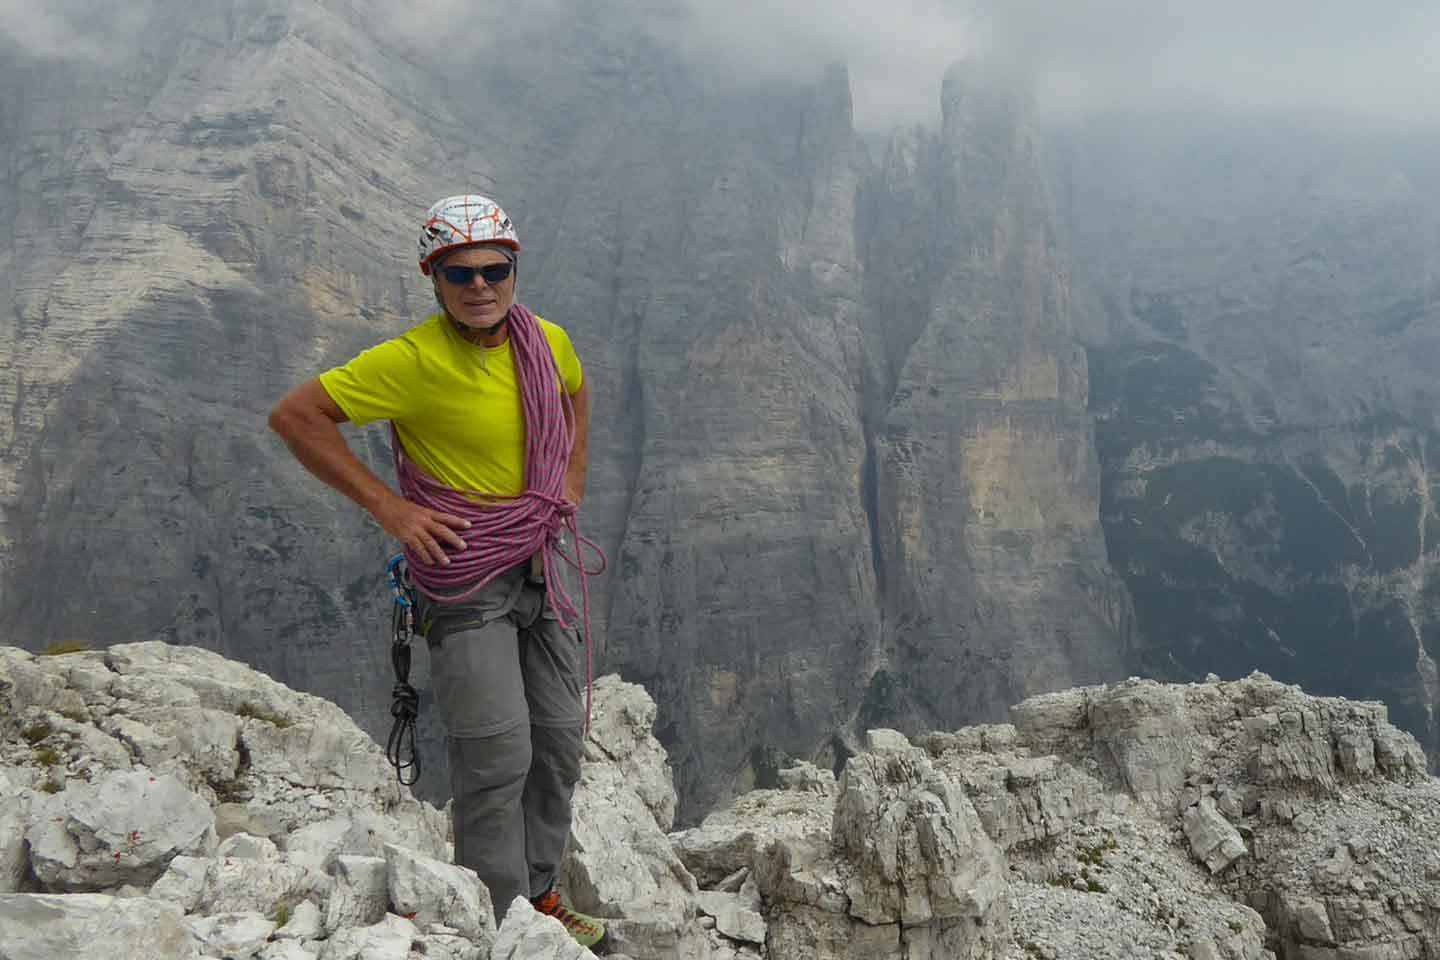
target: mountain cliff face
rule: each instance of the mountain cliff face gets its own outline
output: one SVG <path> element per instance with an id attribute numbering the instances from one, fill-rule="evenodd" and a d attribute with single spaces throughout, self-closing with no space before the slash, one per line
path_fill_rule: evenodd
<path id="1" fill-rule="evenodd" d="M 766 781 L 787 756 L 834 761 L 854 749 L 855 720 L 912 730 L 1001 717 L 1008 703 L 1047 689 L 1118 675 L 1130 634 L 1129 597 L 1104 560 L 1084 355 L 1072 341 L 1069 268 L 1057 238 L 1038 138 L 1025 97 L 972 65 L 946 78 L 941 129 L 901 134 L 875 159 L 853 131 L 848 78 L 839 68 L 810 83 L 737 93 L 690 69 L 620 2 L 569 5 L 542 25 L 521 16 L 486 24 L 474 58 L 457 68 L 379 5 L 209 1 L 137 6 L 124 25 L 136 38 L 86 66 L 11 48 L 0 59 L 0 297 L 12 307 L 0 377 L 0 500 L 4 511 L 0 625 L 35 644 L 112 629 L 215 649 L 338 702 L 376 731 L 389 689 L 380 570 L 389 545 L 357 510 L 307 477 L 263 427 L 264 413 L 285 388 L 414 323 L 430 301 L 409 257 L 417 215 L 435 197 L 471 188 L 499 196 L 522 230 L 521 299 L 571 330 L 596 391 L 590 489 L 582 519 L 611 557 L 595 596 L 602 660 L 654 692 L 687 816 L 735 787 Z M 384 431 L 351 434 L 362 455 L 385 469 Z M 67 7 L 79 32 L 106 30 L 105 15 Z"/>
<path id="2" fill-rule="evenodd" d="M 1102 514 L 1111 559 L 1130 587 L 1144 644 L 1136 664 L 1149 675 L 1192 678 L 1261 669 L 1317 692 L 1383 699 L 1433 757 L 1440 744 L 1436 658 L 1440 653 L 1440 582 L 1437 577 L 1436 469 L 1440 311 L 1435 278 L 1440 262 L 1440 221 L 1434 135 L 1189 118 L 1148 124 L 1145 137 L 1118 124 L 1093 124 L 1060 137 L 1077 271 L 1087 279 L 1075 314 L 1089 346 L 1098 447 L 1104 466 Z"/>

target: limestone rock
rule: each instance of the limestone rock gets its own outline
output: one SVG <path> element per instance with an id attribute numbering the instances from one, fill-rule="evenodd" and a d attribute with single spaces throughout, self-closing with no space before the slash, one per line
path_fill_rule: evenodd
<path id="1" fill-rule="evenodd" d="M 313 897 L 320 897 L 330 886 L 328 878 L 306 865 L 279 861 L 278 857 L 256 858 L 240 857 L 232 855 L 207 858 L 177 857 L 151 889 L 152 895 L 174 900 L 188 912 L 204 915 L 258 913 L 272 919 L 282 907 L 287 908 Z"/>
<path id="2" fill-rule="evenodd" d="M 323 928 L 333 937 L 336 931 L 376 924 L 383 920 L 389 905 L 388 865 L 385 859 L 376 857 L 342 856 L 335 861 L 335 885 L 328 898 Z"/>
<path id="3" fill-rule="evenodd" d="M 821 769 L 808 762 L 800 762 L 779 771 L 778 775 L 783 788 L 787 790 L 803 791 L 830 795 L 835 790 L 837 781 L 833 772 L 827 769 Z"/>
<path id="4" fill-rule="evenodd" d="M 130 771 L 109 771 L 93 784 L 74 783 L 45 803 L 37 812 L 26 833 L 36 876 L 50 888 L 79 891 L 130 884 L 150 884 L 163 872 L 176 854 L 205 854 L 215 846 L 214 815 L 210 806 L 171 775 L 156 776 L 141 768 Z"/>
<path id="5" fill-rule="evenodd" d="M 24 876 L 29 856 L 25 847 L 25 821 L 18 808 L 17 797 L 19 791 L 17 786 L 13 786 L 4 771 L 0 769 L 0 895 L 17 892 Z"/>
<path id="6" fill-rule="evenodd" d="M 761 906 L 757 893 L 753 899 L 740 894 L 709 891 L 700 891 L 697 895 L 699 910 L 716 920 L 716 930 L 728 938 L 754 944 L 764 944 L 766 937 L 765 920 L 759 911 Z"/>
<path id="7" fill-rule="evenodd" d="M 939 928 L 958 926 L 1006 929 L 1004 856 L 985 833 L 979 817 L 958 784 L 937 772 L 925 752 L 913 749 L 852 757 L 841 779 L 836 799 L 834 828 L 837 851 L 856 868 L 847 889 L 852 915 L 869 924 L 899 923 L 907 927 L 933 923 Z"/>
<path id="8" fill-rule="evenodd" d="M 488 947 L 494 940 L 496 928 L 493 906 L 488 891 L 472 870 L 417 855 L 410 851 L 388 843 L 385 850 L 389 904 L 393 911 L 410 919 L 422 930 L 437 922 L 449 927 L 468 940 Z"/>
<path id="9" fill-rule="evenodd" d="M 157 957 L 178 960 L 197 960 L 201 955 L 195 940 L 186 925 L 181 910 L 175 905 L 147 898 L 126 899 L 96 894 L 14 894 L 0 896 L 0 949 L 7 960 L 152 960 Z"/>
<path id="10" fill-rule="evenodd" d="M 188 918 L 187 923 L 201 945 L 201 949 L 206 955 L 244 960 L 257 956 L 269 941 L 276 928 L 276 923 L 255 912 L 240 912 L 236 913 L 219 913 L 209 916 Z"/>
<path id="11" fill-rule="evenodd" d="M 415 925 L 406 919 L 389 913 L 375 923 L 365 926 L 346 927 L 333 933 L 324 942 L 317 960 L 368 960 L 372 957 L 384 957 L 407 958 L 419 933 Z"/>
<path id="12" fill-rule="evenodd" d="M 702 887 L 714 888 L 726 878 L 756 865 L 758 855 L 777 840 L 783 839 L 828 849 L 833 815 L 832 797 L 805 792 L 757 790 L 744 795 L 727 807 L 711 814 L 699 826 L 670 835 L 676 851 Z"/>
<path id="13" fill-rule="evenodd" d="M 587 756 L 593 760 L 605 759 L 618 769 L 629 787 L 649 809 L 662 832 L 668 832 L 673 825 L 677 800 L 665 752 L 651 732 L 658 707 L 642 686 L 621 681 L 617 676 L 610 675 L 599 678 L 594 685 L 591 723 L 586 742 Z"/>
<path id="14" fill-rule="evenodd" d="M 576 943 L 559 921 L 536 912 L 525 897 L 516 897 L 506 912 L 490 956 L 492 960 L 589 960 L 590 952 Z"/>
<path id="15" fill-rule="evenodd" d="M 1184 696 L 1180 689 L 1151 682 L 1126 682 L 1100 692 L 1090 700 L 1088 722 L 1103 756 L 1115 765 L 1121 780 L 1133 795 L 1169 806 L 1183 782 L 1193 733 Z"/>
<path id="16" fill-rule="evenodd" d="M 1182 816 L 1182 822 L 1193 855 L 1205 864 L 1212 874 L 1221 872 L 1248 852 L 1238 832 L 1218 811 L 1212 797 L 1205 796 L 1196 804 L 1186 809 Z"/>
<path id="17" fill-rule="evenodd" d="M 571 835 L 560 873 L 560 885 L 580 911 L 605 918 L 615 947 L 640 960 L 676 955 L 682 942 L 702 935 L 694 925 L 696 882 L 672 847 L 644 799 L 631 786 L 618 767 L 594 764 L 585 766 L 574 797 Z"/>
<path id="18" fill-rule="evenodd" d="M 665 835 L 664 754 L 644 726 L 653 721 L 643 690 L 611 681 L 600 685 L 597 707 L 611 726 L 588 749 L 561 886 L 577 908 L 602 915 L 613 954 L 639 960 L 752 960 L 796 956 L 825 960 L 1028 960 L 1048 956 L 1122 960 L 1134 956 L 1267 960 L 1267 942 L 1290 957 L 1408 957 L 1433 952 L 1440 923 L 1440 851 L 1422 839 L 1440 834 L 1440 781 L 1423 776 L 1416 742 L 1391 726 L 1379 705 L 1316 697 L 1258 675 L 1237 681 L 1164 687 L 1140 681 L 1049 695 L 1016 706 L 1017 723 L 924 735 L 916 744 L 879 736 L 880 751 L 856 753 L 833 786 L 820 769 L 794 765 L 787 789 L 747 792 L 694 828 Z M 578 956 L 563 929 L 518 903 L 510 935 L 470 921 L 469 892 L 482 890 L 470 874 L 403 842 L 439 843 L 441 813 L 387 787 L 326 787 L 248 773 L 244 799 L 221 800 L 202 772 L 215 755 L 196 737 L 164 748 L 172 783 L 195 782 L 202 802 L 224 807 L 233 828 L 223 843 L 171 856 L 152 884 L 144 870 L 114 885 L 115 896 L 0 895 L 0 924 L 44 914 L 62 937 L 138 916 L 159 931 L 193 928 L 206 945 L 176 946 L 176 956 L 357 959 L 420 953 L 443 960 L 492 960 L 486 954 Z M 152 677 L 143 651 L 127 653 L 128 685 L 107 684 L 88 659 L 64 670 L 0 650 L 0 663 L 16 663 L 0 696 L 33 698 L 0 746 L 0 794 L 34 837 L 47 865 L 44 811 L 62 809 L 114 777 L 142 776 L 145 768 L 111 769 L 97 759 L 84 727 L 122 716 L 144 697 L 210 710 L 220 703 L 257 703 L 236 729 L 326 713 L 300 696 L 225 665 L 195 685 L 175 663 L 210 664 L 208 657 L 155 657 Z M 272 769 L 302 770 L 308 745 L 260 739 L 301 759 L 274 759 Z M 78 696 L 91 719 L 35 711 L 35 700 L 71 704 Z M 65 748 L 63 764 L 35 757 L 26 737 Z M 1158 746 L 1156 729 L 1179 731 L 1168 749 Z M 67 776 L 53 794 L 33 786 Z M 33 865 L 21 844 L 22 872 Z"/>
<path id="19" fill-rule="evenodd" d="M 323 915 L 315 902 L 307 899 L 300 902 L 294 906 L 287 921 L 274 932 L 275 940 L 290 940 L 303 941 L 319 939 L 324 934 Z"/>

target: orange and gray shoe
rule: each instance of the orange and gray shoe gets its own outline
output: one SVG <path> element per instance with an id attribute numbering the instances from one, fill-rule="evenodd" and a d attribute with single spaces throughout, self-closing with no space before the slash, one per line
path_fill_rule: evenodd
<path id="1" fill-rule="evenodd" d="M 586 948 L 592 947 L 605 937 L 604 925 L 597 919 L 575 911 L 562 903 L 558 892 L 553 888 L 541 896 L 530 901 L 537 912 L 553 917 L 562 923 L 575 941 Z"/>

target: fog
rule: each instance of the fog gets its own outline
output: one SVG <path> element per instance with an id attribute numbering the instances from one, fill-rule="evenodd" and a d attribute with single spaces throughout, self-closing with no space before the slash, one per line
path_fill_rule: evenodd
<path id="1" fill-rule="evenodd" d="M 609 0 L 604 8 L 676 49 L 713 78 L 741 87 L 812 79 L 829 63 L 844 62 L 850 71 L 858 127 L 880 133 L 896 124 L 933 123 L 938 117 L 940 80 L 949 64 L 976 54 L 1026 70 L 1034 79 L 1039 105 L 1048 114 L 1064 118 L 1109 111 L 1316 112 L 1411 125 L 1440 123 L 1440 21 L 1440 5 L 1420 0 L 1384 0 L 1364 5 L 1295 0 L 1206 0 L 1077 0 L 887 0 Z M 424 6 L 443 19 L 459 10 L 525 45 L 544 44 L 551 16 L 574 16 L 568 2 L 549 0 L 525 8 L 461 0 L 426 0 Z"/>
<path id="2" fill-rule="evenodd" d="M 406 5 L 378 4 L 394 37 L 431 44 L 437 33 L 463 33 L 469 56 L 547 57 L 566 24 L 644 33 L 676 50 L 713 79 L 740 87 L 813 79 L 826 64 L 843 61 L 850 70 L 858 126 L 870 133 L 937 118 L 940 79 L 948 65 L 973 53 L 1023 67 L 1033 76 L 1039 104 L 1051 116 L 1072 117 L 1106 111 L 1324 112 L 1406 125 L 1430 125 L 1440 121 L 1440 56 L 1440 6 L 1428 0 L 1381 0 L 1368 4 L 1283 0 L 1185 0 L 887 0 L 565 0 L 420 0 Z M 105 59 L 136 36 L 129 24 L 154 3 L 112 4 L 93 0 L 0 0 L 0 35 L 44 60 Z M 362 2 L 331 6 L 363 19 L 373 17 Z M 293 12 L 319 10 L 323 0 L 292 0 Z M 253 6 L 256 15 L 284 0 Z"/>

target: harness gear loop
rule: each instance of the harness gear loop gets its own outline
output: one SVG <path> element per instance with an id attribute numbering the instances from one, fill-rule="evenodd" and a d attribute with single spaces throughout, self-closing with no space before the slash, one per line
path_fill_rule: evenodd
<path id="1" fill-rule="evenodd" d="M 410 583 L 403 553 L 396 554 L 387 562 L 387 573 L 392 593 L 392 638 L 391 655 L 396 681 L 392 689 L 391 714 L 393 721 L 386 748 L 387 759 L 395 770 L 398 783 L 411 787 L 418 781 L 421 770 L 420 757 L 416 749 L 415 726 L 418 715 L 418 692 L 408 683 L 411 660 L 410 638 L 419 633 L 418 615 L 415 590 Z"/>

